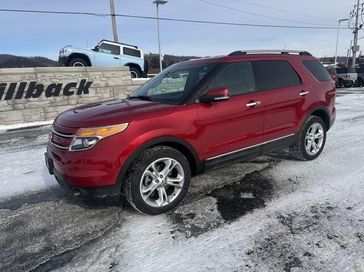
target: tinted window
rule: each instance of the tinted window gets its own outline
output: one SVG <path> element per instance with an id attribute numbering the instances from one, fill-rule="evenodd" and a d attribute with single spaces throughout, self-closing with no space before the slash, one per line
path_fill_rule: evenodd
<path id="1" fill-rule="evenodd" d="M 107 53 L 116 55 L 120 55 L 120 46 L 110 44 L 106 43 L 102 43 L 99 50 L 104 53 Z"/>
<path id="2" fill-rule="evenodd" d="M 259 76 L 257 80 L 261 85 L 262 88 L 267 90 L 271 89 L 275 89 L 288 87 L 300 85 L 301 84 L 301 80 L 297 73 L 287 61 L 257 61 L 258 71 Z"/>
<path id="3" fill-rule="evenodd" d="M 347 69 L 349 74 L 350 73 L 356 73 L 356 72 L 355 68 L 351 67 L 349 67 Z"/>
<path id="4" fill-rule="evenodd" d="M 318 60 L 304 60 L 303 63 L 304 65 L 317 80 L 322 81 L 327 81 L 331 80 L 331 78 L 328 72 Z"/>
<path id="5" fill-rule="evenodd" d="M 231 63 L 226 65 L 212 80 L 208 86 L 209 90 L 220 88 L 225 88 L 229 89 L 230 95 L 231 96 L 247 93 L 251 92 L 256 91 L 256 86 L 255 81 L 252 64 L 251 62 L 239 62 L 235 63 Z"/>
<path id="6" fill-rule="evenodd" d="M 348 71 L 348 69 L 346 68 L 337 68 L 337 72 L 338 74 L 347 73 Z"/>
<path id="7" fill-rule="evenodd" d="M 131 48 L 125 47 L 123 49 L 123 54 L 126 55 L 137 57 L 141 57 L 141 53 L 140 50 L 135 49 Z"/>

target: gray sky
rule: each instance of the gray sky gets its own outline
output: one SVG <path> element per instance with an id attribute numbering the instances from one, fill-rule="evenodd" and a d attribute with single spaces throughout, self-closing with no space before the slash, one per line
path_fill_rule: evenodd
<path id="1" fill-rule="evenodd" d="M 309 51 L 318 57 L 334 55 L 336 36 L 336 30 L 296 29 L 281 29 L 232 26 L 223 26 L 161 21 L 161 29 L 162 51 L 167 54 L 204 56 L 224 54 L 240 49 L 265 49 L 269 48 L 278 49 L 300 49 Z M 164 17 L 203 20 L 261 24 L 321 26 L 320 25 L 337 26 L 337 19 L 347 18 L 356 0 L 304 0 L 300 1 L 286 0 L 176 0 L 170 0 L 167 4 L 160 7 L 160 16 Z M 109 17 L 97 17 L 69 15 L 53 15 L 10 13 L 0 13 L 1 36 L 0 53 L 5 53 L 29 56 L 39 55 L 56 59 L 60 48 L 69 44 L 80 47 L 92 47 L 103 38 L 112 39 L 111 21 Z M 0 0 L 0 8 L 57 10 L 64 11 L 82 11 L 102 13 L 109 13 L 109 0 Z M 123 42 L 137 45 L 146 52 L 157 52 L 156 22 L 152 20 L 146 20 L 123 18 L 117 18 L 119 39 Z M 115 0 L 116 12 L 135 15 L 155 16 L 156 10 L 151 0 Z M 352 30 L 346 29 L 340 32 L 339 55 L 345 55 L 352 36 Z M 211 2 L 230 7 L 230 9 L 212 5 L 203 1 Z M 276 17 L 282 19 L 265 18 L 250 13 L 255 13 L 270 17 Z M 358 43 L 364 46 L 364 38 Z M 364 36 L 364 30 L 358 36 Z M 291 12 L 284 12 L 279 10 L 286 10 Z"/>

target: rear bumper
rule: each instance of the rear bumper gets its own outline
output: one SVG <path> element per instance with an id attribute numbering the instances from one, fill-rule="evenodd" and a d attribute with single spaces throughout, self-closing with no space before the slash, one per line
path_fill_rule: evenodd
<path id="1" fill-rule="evenodd" d="M 75 186 L 62 175 L 54 166 L 53 160 L 46 151 L 45 156 L 46 165 L 50 174 L 55 176 L 56 180 L 66 193 L 73 197 L 84 199 L 115 199 L 115 200 L 119 199 L 121 192 L 121 184 L 117 183 L 114 185 L 109 186 L 89 187 L 83 187 Z"/>

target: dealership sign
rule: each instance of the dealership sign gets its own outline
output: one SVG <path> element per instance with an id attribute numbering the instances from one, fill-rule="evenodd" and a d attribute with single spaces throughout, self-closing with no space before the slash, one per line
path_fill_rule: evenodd
<path id="1" fill-rule="evenodd" d="M 89 89 L 93 82 L 82 79 L 79 83 L 75 82 L 71 82 L 66 84 L 62 83 L 52 83 L 48 85 L 41 84 L 36 82 L 37 81 L 14 83 L 0 83 L 0 100 L 7 100 L 27 98 L 38 98 L 44 93 L 45 97 L 49 97 L 68 96 L 85 94 L 89 94 Z"/>

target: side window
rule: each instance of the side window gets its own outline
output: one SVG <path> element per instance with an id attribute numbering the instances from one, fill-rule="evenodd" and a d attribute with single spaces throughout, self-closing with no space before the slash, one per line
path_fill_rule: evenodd
<path id="1" fill-rule="evenodd" d="M 225 66 L 212 80 L 208 86 L 208 90 L 220 88 L 225 88 L 229 89 L 230 95 L 231 96 L 252 92 L 256 91 L 256 87 L 253 69 L 252 62 L 238 62 L 234 63 L 230 63 Z"/>
<path id="2" fill-rule="evenodd" d="M 318 81 L 330 81 L 331 79 L 331 78 L 328 72 L 318 60 L 304 60 L 303 63 L 304 65 L 310 72 Z"/>
<path id="3" fill-rule="evenodd" d="M 301 80 L 297 73 L 293 68 L 288 62 L 289 61 L 281 60 L 277 61 L 273 60 L 274 61 L 258 61 L 257 64 L 259 68 L 258 71 L 259 77 L 258 75 L 257 81 L 260 82 L 262 88 L 266 90 L 282 88 L 297 86 L 301 84 Z"/>
<path id="4" fill-rule="evenodd" d="M 136 49 L 125 47 L 123 47 L 123 54 L 126 55 L 137 57 L 141 57 L 141 51 Z"/>
<path id="5" fill-rule="evenodd" d="M 120 55 L 120 46 L 106 43 L 101 43 L 100 46 L 100 51 L 104 53 L 112 54 L 116 55 Z"/>

